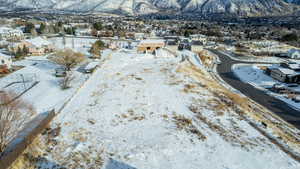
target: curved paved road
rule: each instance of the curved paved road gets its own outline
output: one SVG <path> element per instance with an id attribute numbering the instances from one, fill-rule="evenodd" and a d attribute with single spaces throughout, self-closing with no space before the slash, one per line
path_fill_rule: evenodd
<path id="1" fill-rule="evenodd" d="M 232 60 L 231 58 L 216 50 L 210 50 L 210 51 L 219 56 L 220 61 L 222 62 L 221 64 L 217 66 L 217 70 L 222 79 L 230 85 L 236 89 L 256 102 L 262 105 L 270 110 L 276 114 L 289 123 L 293 125 L 297 128 L 300 129 L 300 111 L 298 111 L 292 108 L 286 103 L 274 97 L 273 97 L 258 89 L 257 89 L 251 85 L 243 82 L 239 80 L 239 78 L 235 76 L 233 72 L 232 73 L 231 68 L 233 64 L 242 63 L 250 63 L 252 62 L 247 62 Z"/>

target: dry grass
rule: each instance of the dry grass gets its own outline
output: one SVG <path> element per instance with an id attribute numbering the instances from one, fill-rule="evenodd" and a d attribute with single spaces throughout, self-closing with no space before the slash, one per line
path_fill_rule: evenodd
<path id="1" fill-rule="evenodd" d="M 184 87 L 183 92 L 188 93 L 198 93 L 198 91 L 194 88 L 196 88 L 198 87 L 194 84 L 185 84 Z"/>
<path id="2" fill-rule="evenodd" d="M 116 116 L 119 120 L 119 122 L 123 122 L 125 120 L 129 122 L 136 121 L 141 121 L 146 119 L 144 118 L 146 118 L 144 114 L 141 114 L 135 113 L 133 109 L 129 109 L 127 112 L 120 115 L 116 115 Z"/>
<path id="3" fill-rule="evenodd" d="M 218 116 L 224 116 L 224 112 L 220 111 L 219 111 L 215 114 Z"/>
<path id="4" fill-rule="evenodd" d="M 178 129 L 184 129 L 192 125 L 192 120 L 185 117 L 181 115 L 177 115 L 173 117 L 174 121 L 175 122 Z"/>
<path id="5" fill-rule="evenodd" d="M 219 123 L 215 123 L 209 120 L 204 116 L 200 113 L 195 116 L 199 119 L 199 120 L 205 124 L 213 131 L 223 138 L 226 141 L 232 144 L 232 145 L 239 146 L 248 150 L 249 150 L 250 147 L 248 146 L 255 146 L 249 141 L 244 141 L 239 138 L 239 134 L 231 132 L 227 129 L 226 129 Z"/>
<path id="6" fill-rule="evenodd" d="M 199 131 L 194 124 L 193 125 L 192 119 L 187 118 L 181 115 L 175 115 L 174 114 L 173 119 L 176 125 L 179 130 L 184 130 L 197 136 L 199 140 L 203 140 L 202 141 L 206 139 L 206 136 Z"/>
<path id="7" fill-rule="evenodd" d="M 213 60 L 213 56 L 212 56 L 207 53 L 208 52 L 204 50 L 200 52 L 198 52 L 198 55 L 200 59 L 205 66 L 209 66 L 212 62 Z"/>
<path id="8" fill-rule="evenodd" d="M 223 86 L 217 82 L 212 78 L 211 78 L 210 74 L 192 65 L 182 65 L 178 67 L 177 72 L 181 72 L 187 74 L 196 80 L 201 82 L 205 81 L 207 90 L 213 93 L 216 97 L 220 97 L 221 101 L 224 101 L 224 103 L 232 108 L 241 119 L 243 119 L 247 116 L 256 121 L 266 123 L 268 126 L 268 128 L 271 128 L 275 135 L 281 138 L 284 142 L 288 142 L 292 146 L 296 148 L 300 148 L 299 140 L 291 133 L 286 131 L 283 127 L 283 126 L 287 125 L 292 128 L 294 128 L 287 124 L 282 125 L 275 122 L 270 119 L 270 116 L 276 116 L 263 107 L 257 105 L 253 106 L 253 103 L 249 99 L 238 94 L 234 93 Z"/>
<path id="9" fill-rule="evenodd" d="M 37 137 L 27 148 L 24 152 L 8 169 L 35 169 L 37 168 L 36 165 L 38 158 L 39 157 L 43 155 L 43 152 L 39 150 L 42 149 L 46 148 L 45 147 L 41 138 L 42 137 Z"/>
<path id="10" fill-rule="evenodd" d="M 162 115 L 163 119 L 168 120 L 169 118 L 170 117 L 166 114 L 164 114 Z"/>
<path id="11" fill-rule="evenodd" d="M 82 143 L 87 142 L 88 136 L 90 132 L 83 128 L 79 128 L 79 129 L 71 133 L 70 134 L 72 138 L 73 139 L 77 141 L 77 142 L 81 142 Z"/>

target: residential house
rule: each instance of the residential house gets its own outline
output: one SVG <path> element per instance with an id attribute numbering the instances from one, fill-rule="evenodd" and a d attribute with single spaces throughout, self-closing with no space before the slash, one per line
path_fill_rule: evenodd
<path id="1" fill-rule="evenodd" d="M 300 64 L 293 62 L 282 62 L 284 63 L 280 63 L 280 66 L 284 68 L 290 69 L 296 71 L 300 71 Z"/>
<path id="2" fill-rule="evenodd" d="M 133 32 L 125 32 L 125 38 L 128 39 L 135 39 L 135 33 Z"/>
<path id="3" fill-rule="evenodd" d="M 273 69 L 272 69 L 270 74 L 272 78 L 273 78 L 281 82 L 290 83 L 296 83 L 300 81 L 300 73 L 295 71 L 291 69 L 283 68 L 275 68 Z"/>
<path id="4" fill-rule="evenodd" d="M 146 37 L 144 33 L 136 33 L 134 34 L 135 40 L 142 40 L 146 38 Z"/>
<path id="5" fill-rule="evenodd" d="M 192 46 L 191 43 L 187 42 L 181 42 L 178 47 L 178 50 L 184 50 L 184 49 L 188 50 L 192 50 Z"/>
<path id="6" fill-rule="evenodd" d="M 298 49 L 290 49 L 288 52 L 288 57 L 292 59 L 300 59 L 300 50 Z"/>
<path id="7" fill-rule="evenodd" d="M 53 52 L 54 50 L 54 45 L 50 42 L 45 39 L 44 39 L 40 37 L 38 37 L 31 39 L 27 39 L 22 41 L 18 43 L 14 43 L 10 45 L 9 46 L 8 48 L 10 52 L 15 53 L 20 49 L 23 50 L 24 47 L 28 48 L 28 51 L 29 55 L 33 55 L 35 56 L 42 55 L 46 53 Z"/>
<path id="8" fill-rule="evenodd" d="M 22 31 L 17 29 L 14 29 L 6 27 L 0 27 L 0 40 L 20 40 L 24 39 L 24 36 Z"/>
<path id="9" fill-rule="evenodd" d="M 165 47 L 165 42 L 164 40 L 152 39 L 154 40 L 149 39 L 147 40 L 142 40 L 137 47 L 138 52 L 147 53 L 153 53 L 155 50 Z"/>
<path id="10" fill-rule="evenodd" d="M 10 56 L 0 53 L 0 72 L 4 72 L 2 71 L 5 70 L 11 69 L 12 65 L 12 60 L 11 56 Z"/>
<path id="11" fill-rule="evenodd" d="M 195 35 L 190 35 L 191 40 L 194 41 L 199 41 L 203 44 L 206 44 L 207 42 L 207 36 L 200 34 L 193 34 Z"/>
<path id="12" fill-rule="evenodd" d="M 86 28 L 84 29 L 76 29 L 75 31 L 75 35 L 78 36 L 91 36 L 91 34 L 92 30 L 90 28 Z"/>
<path id="13" fill-rule="evenodd" d="M 170 46 L 174 45 L 178 45 L 179 38 L 176 36 L 165 36 L 164 39 L 166 40 L 166 44 L 168 45 L 172 45 Z"/>

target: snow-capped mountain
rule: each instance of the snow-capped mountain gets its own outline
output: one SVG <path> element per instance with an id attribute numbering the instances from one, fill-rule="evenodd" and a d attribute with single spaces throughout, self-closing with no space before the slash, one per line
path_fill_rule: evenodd
<path id="1" fill-rule="evenodd" d="M 242 15 L 269 15 L 286 14 L 293 11 L 297 5 L 291 4 L 298 0 L 0 0 L 0 10 L 14 10 L 22 8 L 25 9 L 52 10 L 57 10 L 81 12 L 112 12 L 116 13 L 139 14 L 145 14 L 161 12 L 189 13 L 193 12 L 205 14 L 226 13 Z"/>

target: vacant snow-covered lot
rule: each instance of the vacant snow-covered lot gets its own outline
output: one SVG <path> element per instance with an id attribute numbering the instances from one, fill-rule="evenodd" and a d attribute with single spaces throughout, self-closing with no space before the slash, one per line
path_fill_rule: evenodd
<path id="1" fill-rule="evenodd" d="M 37 164 L 43 168 L 85 168 L 122 169 L 237 169 L 268 169 L 272 168 L 281 169 L 300 169 L 300 164 L 292 159 L 269 141 L 240 117 L 229 101 L 220 94 L 207 89 L 206 79 L 200 79 L 193 78 L 193 71 L 198 71 L 199 75 L 206 74 L 186 61 L 180 63 L 180 58 L 166 57 L 153 57 L 152 55 L 138 54 L 129 51 L 125 52 L 119 51 L 103 59 L 102 65 L 86 83 L 74 98 L 56 118 L 53 123 L 52 128 L 59 132 L 50 132 L 45 138 L 48 142 L 45 155 Z"/>

